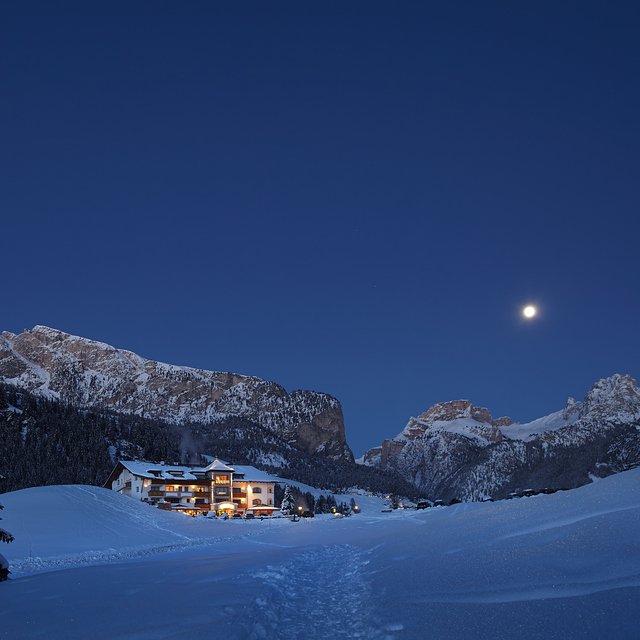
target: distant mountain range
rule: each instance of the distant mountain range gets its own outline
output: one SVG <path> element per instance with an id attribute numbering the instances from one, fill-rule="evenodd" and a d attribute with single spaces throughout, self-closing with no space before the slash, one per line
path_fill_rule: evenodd
<path id="1" fill-rule="evenodd" d="M 37 326 L 18 335 L 5 331 L 0 338 L 0 380 L 15 397 L 16 388 L 26 391 L 24 426 L 14 410 L 0 408 L 0 428 L 5 430 L 15 458 L 21 447 L 31 449 L 11 487 L 31 486 L 29 482 L 64 482 L 66 477 L 98 482 L 116 457 L 157 457 L 168 460 L 200 453 L 225 457 L 237 464 L 250 463 L 270 471 L 318 486 L 360 486 L 447 501 L 503 498 L 518 490 L 572 488 L 588 483 L 592 479 L 630 468 L 640 463 L 640 393 L 632 377 L 618 374 L 595 384 L 580 403 L 570 398 L 563 410 L 527 424 L 514 424 L 506 417 L 494 420 L 486 409 L 473 407 L 468 400 L 439 403 L 407 424 L 397 436 L 368 451 L 357 466 L 346 440 L 342 410 L 337 398 L 314 391 L 287 391 L 277 384 L 255 377 L 165 364 L 140 357 L 134 353 L 43 326 Z M 42 479 L 33 468 L 44 454 L 60 457 L 60 470 L 69 460 L 69 474 Z M 74 439 L 84 438 L 83 453 L 70 453 Z M 17 468 L 14 460 L 0 460 L 0 472 Z M 38 405 L 38 396 L 50 402 Z M 70 410 L 81 411 L 78 420 Z"/>
<path id="2" fill-rule="evenodd" d="M 526 424 L 514 424 L 506 417 L 494 420 L 486 409 L 473 407 L 469 401 L 463 400 L 437 404 L 417 418 L 411 418 L 406 426 L 397 436 L 366 452 L 360 463 L 380 469 L 394 469 L 431 499 L 474 501 L 488 497 L 505 498 L 515 491 L 572 488 L 586 484 L 594 477 L 601 477 L 636 466 L 640 461 L 640 393 L 635 380 L 627 375 L 614 375 L 593 385 L 581 403 L 570 397 L 564 409 Z"/>

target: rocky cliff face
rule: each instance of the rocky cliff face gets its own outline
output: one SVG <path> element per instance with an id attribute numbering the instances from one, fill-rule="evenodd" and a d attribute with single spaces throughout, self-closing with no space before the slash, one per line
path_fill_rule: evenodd
<path id="1" fill-rule="evenodd" d="M 193 423 L 207 424 L 227 415 L 241 416 L 252 420 L 303 451 L 337 459 L 353 461 L 352 453 L 346 442 L 342 410 L 339 402 L 329 395 L 312 391 L 295 391 L 288 393 L 279 385 L 254 377 L 202 370 L 165 364 L 145 359 L 131 352 L 46 327 L 38 326 L 19 335 L 3 332 L 0 341 L 0 379 L 44 396 L 59 399 L 80 408 L 103 409 L 155 418 L 179 425 Z"/>
<path id="2" fill-rule="evenodd" d="M 526 424 L 514 424 L 506 417 L 494 420 L 486 409 L 475 407 L 465 400 L 437 404 L 417 418 L 411 418 L 401 433 L 365 454 L 364 464 L 397 470 L 407 479 L 434 499 L 480 500 L 485 496 L 504 497 L 517 489 L 570 488 L 589 482 L 590 475 L 605 475 L 628 468 L 640 462 L 640 392 L 634 379 L 629 376 L 616 375 L 593 385 L 582 403 L 570 398 L 563 410 Z"/>

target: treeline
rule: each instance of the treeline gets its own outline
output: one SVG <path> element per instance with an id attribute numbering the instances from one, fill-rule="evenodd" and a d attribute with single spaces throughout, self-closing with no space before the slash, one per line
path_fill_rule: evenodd
<path id="1" fill-rule="evenodd" d="M 99 414 L 88 411 L 82 411 L 60 402 L 43 398 L 2 383 L 0 387 L 0 493 L 29 487 L 59 484 L 85 484 L 102 486 L 119 458 L 139 458 L 173 461 L 180 457 L 180 435 L 166 425 L 135 416 Z"/>
<path id="2" fill-rule="evenodd" d="M 0 493 L 35 486 L 59 484 L 86 484 L 103 486 L 118 459 L 142 459 L 151 462 L 207 464 L 199 454 L 214 456 L 232 464 L 249 464 L 276 476 L 298 481 L 327 491 L 340 492 L 352 486 L 374 492 L 419 497 L 417 489 L 395 473 L 312 455 L 295 448 L 264 427 L 246 418 L 231 415 L 220 417 L 213 423 L 177 426 L 153 419 L 123 414 L 82 410 L 59 401 L 43 398 L 13 386 L 0 383 Z"/>
<path id="3" fill-rule="evenodd" d="M 352 486 L 375 493 L 396 494 L 412 498 L 422 497 L 422 493 L 413 485 L 392 470 L 384 470 L 305 454 L 299 455 L 290 455 L 288 468 L 284 469 L 268 465 L 262 465 L 263 469 L 273 475 L 280 476 L 284 475 L 288 478 L 322 489 L 326 489 L 339 494 Z"/>
<path id="4" fill-rule="evenodd" d="M 334 496 L 330 492 L 326 495 L 322 494 L 316 497 L 311 492 L 304 492 L 294 485 L 289 485 L 289 489 L 293 502 L 293 513 L 312 511 L 315 515 L 337 512 L 347 514 L 354 512 L 357 505 L 355 499 L 351 496 L 349 503 L 336 500 Z M 285 491 L 284 486 L 276 485 L 274 493 L 274 505 L 281 508 Z"/>

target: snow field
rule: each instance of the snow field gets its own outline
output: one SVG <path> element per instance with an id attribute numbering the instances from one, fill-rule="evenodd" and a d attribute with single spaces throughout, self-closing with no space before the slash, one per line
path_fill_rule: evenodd
<path id="1" fill-rule="evenodd" d="M 2 547 L 13 572 L 10 581 L 0 584 L 0 638 L 61 640 L 258 639 L 368 638 L 390 640 L 502 638 L 506 639 L 637 638 L 640 625 L 640 470 L 632 470 L 576 490 L 494 503 L 469 503 L 420 511 L 402 510 L 383 514 L 380 499 L 356 497 L 363 514 L 340 520 L 327 515 L 310 520 L 218 521 L 166 513 L 101 488 L 72 486 L 35 488 L 2 495 L 4 527 L 15 535 L 16 542 Z"/>

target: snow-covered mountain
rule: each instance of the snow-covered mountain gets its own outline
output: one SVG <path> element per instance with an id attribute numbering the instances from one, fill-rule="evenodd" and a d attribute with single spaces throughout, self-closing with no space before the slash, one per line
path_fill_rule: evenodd
<path id="1" fill-rule="evenodd" d="M 143 358 L 131 352 L 43 326 L 37 326 L 18 335 L 5 331 L 0 338 L 0 379 L 43 396 L 58 399 L 79 408 L 107 410 L 153 418 L 179 425 L 194 423 L 209 424 L 230 415 L 247 418 L 277 435 L 280 439 L 306 452 L 334 459 L 352 461 L 353 455 L 346 442 L 342 409 L 337 399 L 325 393 L 297 390 L 290 393 L 277 384 L 254 377 L 230 373 L 215 372 L 161 363 Z"/>
<path id="2" fill-rule="evenodd" d="M 589 482 L 590 476 L 602 476 L 631 467 L 640 462 L 640 392 L 634 379 L 627 375 L 614 375 L 593 385 L 581 403 L 570 397 L 564 409 L 526 424 L 513 423 L 506 417 L 494 420 L 486 409 L 474 407 L 467 399 L 437 404 L 417 418 L 411 418 L 406 426 L 396 437 L 365 453 L 363 464 L 384 468 L 393 468 L 433 499 L 481 500 L 486 496 L 503 497 L 516 490 L 576 487 Z"/>

